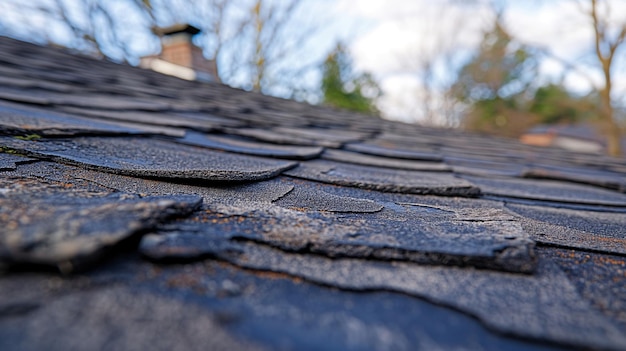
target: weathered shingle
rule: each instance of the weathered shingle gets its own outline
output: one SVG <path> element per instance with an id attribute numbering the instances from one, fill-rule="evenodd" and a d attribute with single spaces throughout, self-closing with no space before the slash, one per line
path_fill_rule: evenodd
<path id="1" fill-rule="evenodd" d="M 164 178 L 183 180 L 194 179 L 206 182 L 237 182 L 258 180 L 271 178 L 297 165 L 293 162 L 274 160 L 213 151 L 178 144 L 163 140 L 142 138 L 127 138 L 82 137 L 72 139 L 39 141 L 35 143 L 7 138 L 1 141 L 6 147 L 41 157 L 49 157 L 68 163 L 119 174 L 141 177 Z"/>

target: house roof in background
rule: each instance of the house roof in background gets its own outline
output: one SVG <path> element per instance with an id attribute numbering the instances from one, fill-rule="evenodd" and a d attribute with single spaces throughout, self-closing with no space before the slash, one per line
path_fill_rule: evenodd
<path id="1" fill-rule="evenodd" d="M 0 269 L 0 349 L 78 349 L 109 348 L 262 349 L 554 349 L 558 348 L 626 349 L 626 160 L 529 146 L 511 140 L 397 123 L 372 117 L 260 95 L 220 85 L 186 81 L 137 68 L 100 61 L 0 37 Z"/>
<path id="2" fill-rule="evenodd" d="M 568 124 L 546 125 L 539 125 L 532 128 L 527 132 L 531 134 L 551 134 L 556 136 L 560 136 L 576 138 L 602 143 L 603 141 L 597 127 L 589 123 L 578 123 L 576 124 Z"/>

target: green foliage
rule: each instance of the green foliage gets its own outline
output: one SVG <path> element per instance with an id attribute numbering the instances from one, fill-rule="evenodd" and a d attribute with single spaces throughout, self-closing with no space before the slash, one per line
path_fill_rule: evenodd
<path id="1" fill-rule="evenodd" d="M 352 67 L 352 63 L 348 53 L 343 45 L 339 43 L 336 47 L 328 56 L 323 66 L 323 76 L 322 83 L 323 103 L 327 105 L 335 107 L 363 113 L 378 114 L 378 110 L 375 105 L 375 99 L 380 96 L 380 89 L 372 76 L 368 73 L 355 74 Z"/>
<path id="2" fill-rule="evenodd" d="M 509 33 L 505 30 L 497 18 L 492 29 L 484 34 L 477 54 L 461 68 L 457 81 L 452 87 L 454 95 L 462 101 L 470 103 L 482 100 L 497 99 L 514 99 L 525 92 L 536 75 L 536 61 L 529 48 L 516 44 Z"/>
<path id="3" fill-rule="evenodd" d="M 569 92 L 562 86 L 554 84 L 550 84 L 539 88 L 535 91 L 534 98 L 530 101 L 529 111 L 537 116 L 538 122 L 544 124 L 569 123 L 574 123 L 586 120 L 591 120 L 594 116 L 594 110 L 597 106 L 596 97 L 592 96 L 577 97 Z"/>
<path id="4" fill-rule="evenodd" d="M 467 128 L 472 130 L 507 136 L 516 136 L 524 131 L 534 122 L 532 116 L 518 113 L 523 109 L 523 101 L 529 87 L 536 72 L 536 61 L 528 48 L 516 44 L 509 33 L 505 30 L 497 18 L 493 28 L 484 34 L 477 54 L 461 68 L 457 81 L 451 88 L 452 95 L 469 106 L 468 111 L 465 117 L 464 123 Z"/>
<path id="5" fill-rule="evenodd" d="M 534 124 L 574 123 L 594 118 L 594 110 L 598 105 L 598 96 L 576 96 L 560 85 L 554 84 L 538 87 L 534 86 L 533 81 L 537 75 L 537 60 L 532 49 L 516 43 L 511 36 L 503 27 L 497 18 L 491 30 L 485 33 L 477 53 L 461 68 L 457 80 L 451 87 L 451 94 L 469 107 L 464 122 L 467 129 L 505 136 L 516 137 L 523 133 Z"/>

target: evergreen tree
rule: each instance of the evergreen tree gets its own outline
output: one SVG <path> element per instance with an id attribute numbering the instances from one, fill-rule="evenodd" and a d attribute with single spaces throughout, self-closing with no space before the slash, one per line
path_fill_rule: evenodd
<path id="1" fill-rule="evenodd" d="M 532 80 L 536 75 L 536 62 L 529 48 L 517 44 L 501 24 L 500 19 L 496 18 L 493 28 L 484 34 L 477 54 L 461 68 L 457 81 L 451 87 L 453 95 L 470 107 L 463 123 L 468 129 L 509 136 L 516 136 L 523 132 L 534 122 L 532 116 L 524 112 L 524 105 Z"/>
<path id="2" fill-rule="evenodd" d="M 572 124 L 582 121 L 589 121 L 593 120 L 595 116 L 594 112 L 598 105 L 598 97 L 594 95 L 580 96 L 576 96 L 566 90 L 562 85 L 550 84 L 538 88 L 529 104 L 529 112 L 535 115 L 538 123 L 547 124 L 568 123 Z"/>
<path id="3" fill-rule="evenodd" d="M 329 54 L 323 65 L 323 76 L 322 83 L 323 103 L 337 108 L 341 108 L 357 112 L 373 114 L 378 114 L 378 110 L 375 105 L 375 99 L 380 96 L 380 89 L 372 76 L 368 73 L 354 73 L 351 59 L 344 45 L 338 43 L 334 50 Z"/>

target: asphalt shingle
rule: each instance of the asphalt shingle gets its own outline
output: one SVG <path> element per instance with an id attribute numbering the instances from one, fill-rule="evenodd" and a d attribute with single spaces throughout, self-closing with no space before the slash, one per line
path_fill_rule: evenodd
<path id="1" fill-rule="evenodd" d="M 67 273 L 73 271 L 102 257 L 106 251 L 122 241 L 153 228 L 161 222 L 171 217 L 188 215 L 200 204 L 200 198 L 191 196 L 167 196 L 141 199 L 130 194 L 86 191 L 68 183 L 42 181 L 36 178 L 24 178 L 2 177 L 0 181 L 2 192 L 0 196 L 0 216 L 4 222 L 0 232 L 0 266 L 27 264 L 52 265 Z"/>
<path id="2" fill-rule="evenodd" d="M 17 165 L 32 162 L 34 161 L 34 159 L 25 157 L 18 155 L 7 153 L 0 153 L 0 171 L 16 170 Z"/>
<path id="3" fill-rule="evenodd" d="M 367 189 L 390 192 L 421 194 L 427 195 L 431 194 L 449 196 L 476 196 L 480 195 L 480 189 L 472 184 L 449 173 L 426 172 L 399 170 L 393 170 L 374 167 L 347 164 L 331 161 L 314 160 L 302 163 L 297 167 L 284 173 L 290 176 L 317 181 L 338 185 L 357 187 Z"/>
<path id="4" fill-rule="evenodd" d="M 263 143 L 224 136 L 204 134 L 192 132 L 188 132 L 180 142 L 214 149 L 250 155 L 286 159 L 304 160 L 311 159 L 318 157 L 323 151 L 323 147 L 303 146 L 288 146 Z"/>
<path id="5" fill-rule="evenodd" d="M 626 194 L 623 194 L 596 187 L 552 180 L 504 178 L 489 178 L 463 175 L 462 178 L 467 180 L 479 186 L 484 194 L 497 196 L 505 198 L 518 198 L 531 200 L 548 201 L 556 203 L 567 203 L 584 205 L 601 206 L 626 207 Z"/>
<path id="6" fill-rule="evenodd" d="M 221 254 L 223 258 L 238 265 L 259 270 L 281 272 L 302 277 L 315 282 L 344 289 L 363 291 L 395 291 L 423 298 L 457 308 L 478 318 L 489 327 L 502 333 L 578 347 L 599 348 L 620 348 L 626 346 L 626 339 L 620 329 L 609 322 L 578 295 L 574 286 L 556 266 L 550 263 L 543 263 L 533 277 L 468 269 L 417 266 L 398 262 L 386 263 L 347 259 L 329 259 L 324 257 L 285 253 L 261 246 L 249 245 L 242 246 L 246 255 Z M 542 296 L 558 296 L 551 305 L 542 304 Z"/>
<path id="7" fill-rule="evenodd" d="M 389 142 L 352 143 L 346 144 L 344 148 L 350 151 L 371 155 L 400 159 L 414 160 L 419 161 L 427 161 L 438 162 L 444 159 L 434 150 L 431 151 L 426 148 L 422 150 L 414 150 L 409 147 L 400 145 L 387 141 Z"/>
<path id="8" fill-rule="evenodd" d="M 206 182 L 238 182 L 267 179 L 275 176 L 288 169 L 295 167 L 298 163 L 273 160 L 213 151 L 197 147 L 182 145 L 163 140 L 140 138 L 126 138 L 82 137 L 73 139 L 38 141 L 38 142 L 1 138 L 0 145 L 42 157 L 54 158 L 67 163 L 81 165 L 90 168 L 132 176 L 177 179 L 194 179 Z"/>
<path id="9" fill-rule="evenodd" d="M 389 157 L 383 157 L 375 156 L 340 150 L 327 150 L 322 154 L 322 158 L 343 163 L 357 164 L 367 166 L 389 168 L 419 171 L 439 171 L 443 172 L 448 171 L 452 171 L 450 167 L 442 163 L 417 161 L 416 160 L 396 159 Z"/>
<path id="10" fill-rule="evenodd" d="M 110 135 L 129 134 L 138 134 L 145 133 L 144 128 L 128 128 L 124 126 L 91 120 L 38 108 L 21 106 L 13 103 L 0 102 L 0 112 L 2 115 L 0 122 L 0 130 L 6 135 L 26 135 L 39 134 L 49 136 L 91 134 L 106 134 Z"/>

